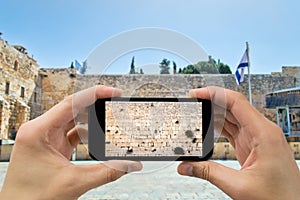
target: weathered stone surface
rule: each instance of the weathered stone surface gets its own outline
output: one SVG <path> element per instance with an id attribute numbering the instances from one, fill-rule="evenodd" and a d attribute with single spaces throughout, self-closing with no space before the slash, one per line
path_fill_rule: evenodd
<path id="1" fill-rule="evenodd" d="M 75 78 L 70 77 L 70 72 L 66 69 L 63 71 L 56 69 L 41 69 L 50 75 L 43 82 L 43 99 L 55 99 L 57 100 L 49 103 L 49 107 L 53 106 L 58 101 L 64 98 L 65 94 L 69 94 L 74 91 L 78 91 L 98 84 L 121 88 L 124 96 L 158 96 L 162 97 L 171 96 L 178 96 L 183 97 L 187 96 L 190 89 L 214 85 L 223 87 L 243 93 L 248 99 L 248 86 L 247 81 L 243 82 L 240 87 L 236 85 L 234 75 L 154 75 L 83 75 L 77 74 Z M 253 105 L 262 112 L 264 107 L 264 98 L 265 94 L 282 89 L 296 87 L 295 75 L 277 74 L 273 75 L 267 74 L 257 74 L 251 76 Z M 247 80 L 247 76 L 245 76 L 245 80 Z M 46 100 L 43 104 L 47 104 Z"/>
<path id="2" fill-rule="evenodd" d="M 129 103 L 125 102 L 111 102 L 106 105 L 105 117 L 106 125 L 106 139 L 105 152 L 106 156 L 175 156 L 175 154 L 180 154 L 183 156 L 202 155 L 202 108 L 201 103 L 191 102 L 181 102 L 180 104 L 177 102 L 133 102 Z M 176 151 L 176 149 L 182 149 L 182 151 Z"/>
<path id="3" fill-rule="evenodd" d="M 71 69 L 41 69 L 39 73 L 43 73 L 43 77 L 41 81 L 42 98 L 41 103 L 42 107 L 41 108 L 42 112 L 45 112 L 65 98 L 67 96 L 74 93 L 74 83 L 75 77 L 72 76 L 75 74 L 75 71 Z"/>
<path id="4" fill-rule="evenodd" d="M 39 67 L 37 63 L 34 59 L 27 55 L 25 48 L 18 46 L 11 46 L 1 39 L 0 40 L 0 86 L 0 138 L 8 138 L 9 133 L 13 132 L 19 128 L 22 124 L 30 119 L 30 115 L 31 109 L 30 105 L 35 106 L 38 100 L 33 98 L 36 92 L 36 82 L 38 79 L 38 73 Z"/>

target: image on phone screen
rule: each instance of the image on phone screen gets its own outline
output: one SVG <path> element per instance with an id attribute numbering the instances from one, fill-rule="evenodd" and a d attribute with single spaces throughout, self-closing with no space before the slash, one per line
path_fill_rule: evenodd
<path id="1" fill-rule="evenodd" d="M 141 159 L 146 160 L 158 158 L 178 158 L 203 157 L 203 145 L 204 139 L 207 133 L 210 119 L 210 105 L 208 101 L 190 98 L 115 98 L 113 99 L 104 99 L 96 102 L 95 107 L 98 123 L 102 127 L 98 131 L 101 137 L 103 147 L 100 151 L 102 156 L 108 159 L 115 159 L 119 158 L 132 159 Z"/>

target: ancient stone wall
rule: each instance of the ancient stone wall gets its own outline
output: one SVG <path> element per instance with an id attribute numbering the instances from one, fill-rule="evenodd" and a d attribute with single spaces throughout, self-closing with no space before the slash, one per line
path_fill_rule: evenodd
<path id="1" fill-rule="evenodd" d="M 41 112 L 45 112 L 65 98 L 67 96 L 74 93 L 74 83 L 76 75 L 75 76 L 75 71 L 70 69 L 42 69 L 41 68 L 40 73 L 42 77 L 41 84 L 42 96 L 42 100 Z"/>
<path id="2" fill-rule="evenodd" d="M 298 87 L 300 87 L 300 67 L 294 66 L 283 66 L 282 69 L 282 73 L 285 74 L 292 76 L 296 77 L 295 78 L 295 85 Z"/>
<path id="3" fill-rule="evenodd" d="M 119 88 L 123 90 L 123 96 L 148 96 L 169 97 L 173 96 L 182 97 L 187 97 L 189 89 L 204 87 L 210 85 L 214 85 L 227 88 L 244 94 L 248 99 L 248 89 L 247 76 L 245 76 L 245 81 L 238 87 L 235 81 L 234 75 L 230 74 L 226 75 L 183 75 L 179 74 L 175 75 L 84 75 L 76 74 L 68 69 L 41 69 L 45 75 L 42 81 L 42 89 L 43 93 L 42 102 L 43 111 L 47 110 L 64 98 L 65 96 L 77 91 L 100 84 Z M 290 74 L 285 72 L 286 73 L 266 74 L 256 74 L 251 76 L 253 105 L 261 112 L 266 114 L 266 116 L 270 116 L 270 119 L 274 121 L 274 110 L 265 109 L 265 94 L 275 91 L 288 88 L 296 87 L 297 79 L 294 75 L 295 73 Z M 298 69 L 300 72 L 299 67 L 292 70 Z"/>
<path id="4" fill-rule="evenodd" d="M 30 99 L 29 104 L 31 110 L 30 115 L 30 119 L 33 119 L 43 114 L 42 109 L 42 79 L 44 76 L 39 70 L 39 73 L 36 79 L 35 80 L 35 88 L 33 94 Z"/>
<path id="5" fill-rule="evenodd" d="M 76 91 L 98 84 L 103 84 L 109 86 L 117 87 L 123 90 L 123 95 L 128 96 L 187 96 L 190 89 L 204 87 L 210 85 L 214 85 L 223 87 L 243 93 L 248 99 L 248 85 L 246 81 L 239 86 L 238 87 L 235 81 L 234 75 L 123 75 L 104 75 L 100 76 L 90 75 L 79 75 L 76 79 Z M 251 75 L 253 105 L 262 112 L 264 111 L 264 97 L 267 93 L 278 90 L 295 87 L 295 77 L 286 74 L 266 75 Z M 244 79 L 247 80 L 247 75 Z"/>
<path id="6" fill-rule="evenodd" d="M 20 46 L 11 46 L 6 42 L 0 39 L 0 99 L 0 117 L 1 121 L 0 126 L 0 138 L 8 138 L 9 133 L 14 132 L 19 128 L 21 124 L 29 120 L 30 116 L 30 106 L 31 101 L 33 101 L 32 97 L 34 94 L 39 67 L 37 63 L 34 59 L 27 55 L 25 48 Z"/>
<path id="7" fill-rule="evenodd" d="M 202 155 L 202 108 L 201 103 L 195 102 L 167 102 L 133 102 L 129 103 L 125 102 L 112 102 L 106 104 L 105 114 L 106 128 L 105 155 L 114 157 L 133 156 L 175 156 L 179 155 L 183 156 Z"/>

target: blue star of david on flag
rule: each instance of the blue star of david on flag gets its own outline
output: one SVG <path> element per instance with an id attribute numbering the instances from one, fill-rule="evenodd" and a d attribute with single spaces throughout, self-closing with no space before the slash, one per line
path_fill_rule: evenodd
<path id="1" fill-rule="evenodd" d="M 249 67 L 249 62 L 247 49 L 244 53 L 242 58 L 239 64 L 235 73 L 235 76 L 237 84 L 240 85 L 244 80 L 244 72 L 246 67 Z"/>

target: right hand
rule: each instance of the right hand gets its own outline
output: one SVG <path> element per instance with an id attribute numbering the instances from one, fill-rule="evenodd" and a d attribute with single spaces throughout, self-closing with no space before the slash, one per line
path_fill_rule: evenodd
<path id="1" fill-rule="evenodd" d="M 190 91 L 190 96 L 206 99 L 211 99 L 214 104 L 216 110 L 223 110 L 226 114 L 225 122 L 221 132 L 230 142 L 236 150 L 236 156 L 241 166 L 241 170 L 236 170 L 211 161 L 199 162 L 182 162 L 178 167 L 178 174 L 196 177 L 207 180 L 218 187 L 227 194 L 234 199 L 273 199 L 300 199 L 300 175 L 298 167 L 294 159 L 289 146 L 285 138 L 281 129 L 275 124 L 267 119 L 254 108 L 246 99 L 242 94 L 229 90 L 216 87 L 207 87 Z"/>

